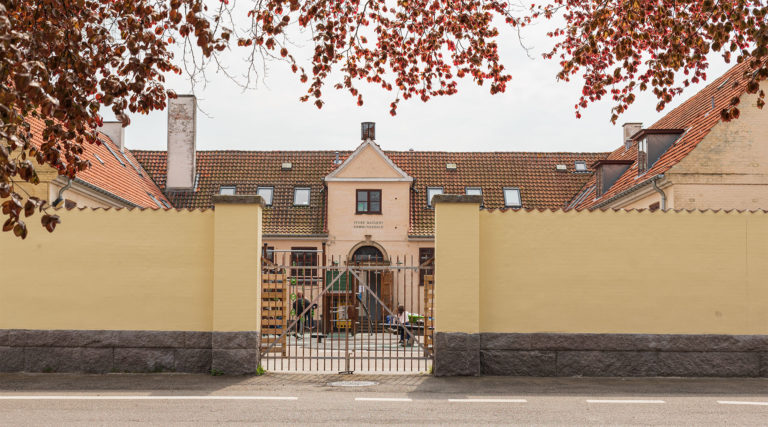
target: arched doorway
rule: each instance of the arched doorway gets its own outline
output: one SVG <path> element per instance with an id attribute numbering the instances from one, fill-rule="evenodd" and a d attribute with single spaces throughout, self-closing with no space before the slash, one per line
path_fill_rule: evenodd
<path id="1" fill-rule="evenodd" d="M 378 248 L 374 246 L 366 245 L 368 246 L 361 246 L 355 250 L 351 257 L 351 261 L 353 264 L 366 263 L 384 263 L 384 256 Z"/>
<path id="2" fill-rule="evenodd" d="M 357 296 L 362 307 L 361 327 L 373 328 L 371 332 L 379 330 L 374 326 L 384 323 L 386 316 L 386 311 L 381 305 L 380 301 L 384 302 L 387 306 L 391 305 L 391 288 L 392 276 L 390 272 L 382 269 L 374 269 L 370 270 L 363 270 L 360 275 L 364 281 L 356 280 Z M 349 264 L 355 266 L 377 266 L 388 265 L 388 261 L 382 250 L 366 241 L 367 244 L 362 244 L 355 247 L 349 259 Z"/>

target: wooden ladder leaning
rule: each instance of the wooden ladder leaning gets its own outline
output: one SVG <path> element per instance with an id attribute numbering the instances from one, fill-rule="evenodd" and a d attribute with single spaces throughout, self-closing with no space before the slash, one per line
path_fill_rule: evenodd
<path id="1" fill-rule="evenodd" d="M 262 353 L 268 349 L 273 343 L 278 342 L 269 349 L 268 353 L 280 353 L 283 357 L 287 357 L 287 330 L 290 304 L 286 269 L 280 268 L 267 259 L 262 257 L 261 317 L 261 345 Z"/>
<path id="2" fill-rule="evenodd" d="M 424 275 L 424 305 L 425 309 L 424 318 L 424 347 L 429 354 L 433 353 L 434 343 L 434 275 Z"/>

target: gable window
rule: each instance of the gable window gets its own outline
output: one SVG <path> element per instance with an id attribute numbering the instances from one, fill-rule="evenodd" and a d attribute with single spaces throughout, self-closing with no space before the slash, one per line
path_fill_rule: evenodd
<path id="1" fill-rule="evenodd" d="M 432 207 L 432 200 L 435 195 L 438 195 L 443 194 L 443 187 L 428 187 L 427 190 L 427 205 L 428 207 Z"/>
<path id="2" fill-rule="evenodd" d="M 271 187 L 258 187 L 257 190 L 257 195 L 261 196 L 265 202 L 266 206 L 271 206 L 273 202 L 274 187 L 269 186 Z"/>
<path id="3" fill-rule="evenodd" d="M 381 206 L 381 190 L 357 190 L 356 195 L 356 213 L 361 214 L 381 214 L 382 211 Z"/>
<path id="4" fill-rule="evenodd" d="M 294 206 L 310 206 L 310 197 L 311 189 L 308 187 L 296 187 L 294 190 Z"/>
<path id="5" fill-rule="evenodd" d="M 422 287 L 425 283 L 425 275 L 434 275 L 434 256 L 435 258 L 434 248 L 419 248 L 419 283 Z"/>
<path id="6" fill-rule="evenodd" d="M 219 194 L 222 195 L 235 195 L 236 193 L 236 186 L 221 186 L 220 189 Z"/>
<path id="7" fill-rule="evenodd" d="M 586 172 L 587 170 L 586 162 L 584 161 L 576 161 L 575 164 L 575 171 L 580 172 Z"/>
<path id="8" fill-rule="evenodd" d="M 521 196 L 519 188 L 507 187 L 503 188 L 504 199 L 504 203 L 505 207 L 510 207 L 517 208 L 521 207 Z"/>

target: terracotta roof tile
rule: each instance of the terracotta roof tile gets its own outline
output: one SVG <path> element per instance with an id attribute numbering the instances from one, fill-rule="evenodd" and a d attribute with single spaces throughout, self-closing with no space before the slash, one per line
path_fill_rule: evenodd
<path id="1" fill-rule="evenodd" d="M 625 192 L 630 191 L 633 187 L 648 183 L 650 179 L 667 171 L 691 152 L 721 119 L 720 111 L 729 105 L 731 100 L 745 93 L 746 81 L 744 73 L 748 68 L 748 61 L 735 66 L 679 106 L 673 109 L 648 129 L 684 129 L 685 133 L 660 157 L 652 167 L 639 177 L 637 167 L 637 142 L 627 151 L 623 146 L 612 152 L 607 158 L 632 160 L 633 164 L 629 168 L 600 198 L 595 198 L 594 177 L 588 181 L 570 204 L 568 208 L 585 209 L 594 209 Z"/>
<path id="2" fill-rule="evenodd" d="M 426 187 L 443 186 L 445 194 L 464 194 L 465 187 L 482 186 L 485 208 L 502 208 L 504 204 L 502 188 L 507 186 L 520 188 L 523 208 L 562 208 L 591 176 L 590 172 L 575 172 L 574 161 L 582 160 L 588 164 L 605 157 L 607 153 L 600 153 L 450 152 L 389 151 L 384 153 L 397 165 L 415 179 L 411 196 L 410 235 L 433 235 L 435 213 L 426 204 Z M 255 194 L 258 186 L 275 186 L 273 205 L 264 211 L 265 234 L 313 235 L 326 233 L 324 177 L 336 168 L 334 151 L 199 151 L 196 158 L 198 174 L 197 189 L 193 192 L 167 194 L 176 208 L 210 208 L 212 196 L 218 193 L 221 186 L 237 185 L 237 194 Z M 133 152 L 161 189 L 165 187 L 166 151 L 138 151 Z M 310 207 L 293 207 L 293 189 L 297 186 L 308 186 L 312 189 Z M 281 171 L 281 162 L 292 162 L 294 167 L 289 171 Z M 447 171 L 445 163 L 457 163 L 457 171 Z M 567 172 L 557 172 L 556 164 L 566 164 Z M 343 161 L 351 152 L 339 152 Z"/>
<path id="3" fill-rule="evenodd" d="M 127 149 L 122 153 L 107 135 L 100 134 L 102 142 L 100 145 L 84 144 L 84 157 L 91 162 L 91 167 L 77 174 L 77 179 L 141 208 L 159 208 L 150 195 L 154 196 L 160 202 L 168 202 L 165 196 L 134 156 L 131 151 Z M 34 118 L 29 118 L 32 135 L 32 143 L 39 147 L 42 143 L 42 133 L 44 129 L 44 121 Z"/>

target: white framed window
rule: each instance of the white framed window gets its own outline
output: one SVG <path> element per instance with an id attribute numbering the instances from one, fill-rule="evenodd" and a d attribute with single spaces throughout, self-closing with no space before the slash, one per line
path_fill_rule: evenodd
<path id="1" fill-rule="evenodd" d="M 261 186 L 257 188 L 257 195 L 261 196 L 267 206 L 271 206 L 273 202 L 274 187 L 268 186 L 261 187 Z"/>
<path id="2" fill-rule="evenodd" d="M 308 187 L 294 187 L 294 206 L 310 206 L 310 199 L 311 189 Z"/>
<path id="3" fill-rule="evenodd" d="M 586 162 L 584 161 L 576 161 L 575 164 L 575 171 L 580 172 L 586 172 L 587 170 Z"/>
<path id="4" fill-rule="evenodd" d="M 482 188 L 480 187 L 465 187 L 465 195 L 475 195 L 482 196 Z"/>
<path id="5" fill-rule="evenodd" d="M 426 197 L 427 195 L 427 203 L 428 207 L 432 207 L 432 198 L 436 195 L 444 194 L 443 193 L 443 187 L 428 187 Z"/>
<path id="6" fill-rule="evenodd" d="M 236 193 L 236 186 L 221 186 L 220 189 L 219 194 L 222 195 L 235 195 Z"/>
<path id="7" fill-rule="evenodd" d="M 503 190 L 505 207 L 521 207 L 521 194 L 519 188 L 511 187 L 504 187 Z"/>

